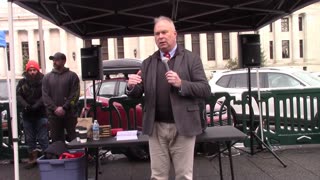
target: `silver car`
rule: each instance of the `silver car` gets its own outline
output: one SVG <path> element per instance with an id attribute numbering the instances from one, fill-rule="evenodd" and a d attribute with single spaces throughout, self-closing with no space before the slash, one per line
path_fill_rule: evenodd
<path id="1" fill-rule="evenodd" d="M 295 68 L 281 67 L 266 67 L 262 68 L 251 68 L 251 90 L 254 91 L 260 90 L 261 91 L 265 91 L 285 89 L 291 90 L 292 89 L 302 89 L 316 87 L 320 87 L 320 79 L 312 74 L 312 73 Z M 213 74 L 213 78 L 209 82 L 212 92 L 228 92 L 231 96 L 235 96 L 237 101 L 242 101 L 241 97 L 243 92 L 248 91 L 248 69 L 240 69 L 236 70 L 230 70 L 218 71 Z M 233 103 L 232 101 L 231 104 L 236 114 L 242 114 L 242 106 Z M 259 109 L 257 103 L 253 101 L 252 106 L 255 115 L 259 115 Z M 271 117 L 274 113 L 273 102 L 269 102 L 270 106 L 268 110 Z M 248 111 L 245 113 L 249 115 L 248 108 L 245 109 Z M 282 109 L 279 110 L 282 112 Z"/>

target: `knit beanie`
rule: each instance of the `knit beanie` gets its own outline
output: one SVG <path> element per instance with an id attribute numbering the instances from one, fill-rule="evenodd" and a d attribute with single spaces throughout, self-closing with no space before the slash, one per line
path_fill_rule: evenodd
<path id="1" fill-rule="evenodd" d="M 27 72 L 30 68 L 34 68 L 38 70 L 39 72 L 40 70 L 39 65 L 36 61 L 32 60 L 29 60 L 27 64 L 26 65 L 26 70 Z"/>

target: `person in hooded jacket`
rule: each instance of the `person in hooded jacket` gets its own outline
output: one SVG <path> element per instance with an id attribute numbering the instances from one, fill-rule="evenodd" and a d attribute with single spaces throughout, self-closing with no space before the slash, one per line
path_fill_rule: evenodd
<path id="1" fill-rule="evenodd" d="M 22 108 L 23 125 L 26 142 L 28 147 L 29 157 L 27 164 L 25 168 L 29 169 L 36 165 L 36 160 L 40 153 L 44 151 L 48 146 L 48 133 L 47 122 L 48 122 L 46 114 L 45 107 L 42 100 L 42 80 L 44 76 L 40 71 L 39 64 L 35 61 L 29 60 L 26 66 L 25 72 L 23 74 L 24 78 L 19 81 L 16 89 L 17 97 L 17 103 L 20 108 Z M 41 149 L 36 146 L 38 141 Z"/>
<path id="2" fill-rule="evenodd" d="M 75 129 L 77 121 L 77 104 L 80 94 L 80 81 L 78 75 L 74 72 L 65 67 L 66 59 L 66 55 L 60 52 L 58 52 L 48 58 L 53 61 L 53 67 L 52 71 L 46 74 L 43 79 L 43 84 L 42 88 L 43 100 L 46 107 L 48 116 L 50 131 L 50 135 L 52 142 L 61 141 L 71 141 L 76 138 L 76 134 Z M 67 132 L 67 136 L 65 136 L 65 131 Z"/>

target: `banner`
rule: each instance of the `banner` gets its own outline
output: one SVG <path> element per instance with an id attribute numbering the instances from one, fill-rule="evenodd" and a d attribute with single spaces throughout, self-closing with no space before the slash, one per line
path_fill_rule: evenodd
<path id="1" fill-rule="evenodd" d="M 0 47 L 6 47 L 6 38 L 5 40 L 6 35 L 4 30 L 0 30 Z"/>

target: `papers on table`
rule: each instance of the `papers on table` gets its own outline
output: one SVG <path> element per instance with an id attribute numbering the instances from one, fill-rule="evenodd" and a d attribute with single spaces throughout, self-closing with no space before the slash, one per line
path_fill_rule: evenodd
<path id="1" fill-rule="evenodd" d="M 126 140 L 134 140 L 138 139 L 137 134 L 138 134 L 138 130 L 128 130 L 126 131 L 118 131 L 116 136 L 117 140 L 117 141 Z"/>

